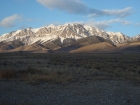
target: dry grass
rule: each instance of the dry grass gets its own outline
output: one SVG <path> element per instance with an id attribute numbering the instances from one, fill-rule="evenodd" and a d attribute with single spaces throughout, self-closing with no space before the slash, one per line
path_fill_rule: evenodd
<path id="1" fill-rule="evenodd" d="M 3 79 L 7 79 L 16 78 L 16 74 L 14 70 L 1 70 L 0 73 L 0 78 Z"/>
<path id="2" fill-rule="evenodd" d="M 64 84 L 75 81 L 74 77 L 73 76 L 72 72 L 63 70 L 56 70 L 46 71 L 44 72 L 41 70 L 36 69 L 29 66 L 29 67 L 26 68 L 28 69 L 18 71 L 12 70 L 4 70 L 0 71 L 0 79 L 17 79 L 25 81 L 28 83 L 32 83 L 45 82 L 60 83 Z"/>
<path id="3" fill-rule="evenodd" d="M 32 82 L 30 83 L 35 82 L 45 82 L 60 83 L 65 84 L 66 83 L 73 82 L 74 81 L 74 77 L 73 77 L 72 73 L 64 71 L 60 70 L 62 71 L 55 70 L 50 71 L 48 73 L 48 71 L 44 73 L 42 72 L 38 73 L 38 72 L 31 73 L 29 72 L 24 79 L 28 82 Z"/>
<path id="4" fill-rule="evenodd" d="M 2 70 L 0 72 L 0 78 L 3 79 L 9 79 L 14 78 L 18 79 L 23 80 L 29 83 L 44 82 L 61 83 L 63 84 L 77 81 L 90 80 L 103 79 L 107 78 L 112 79 L 128 79 L 138 81 L 140 82 L 140 54 L 1 54 L 0 59 L 0 66 Z"/>

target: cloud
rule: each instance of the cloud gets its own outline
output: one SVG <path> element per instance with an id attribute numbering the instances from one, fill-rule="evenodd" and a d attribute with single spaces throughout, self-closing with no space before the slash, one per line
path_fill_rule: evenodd
<path id="1" fill-rule="evenodd" d="M 129 25 L 133 24 L 131 21 L 123 20 L 118 21 L 123 25 Z"/>
<path id="2" fill-rule="evenodd" d="M 14 27 L 15 26 L 17 22 L 22 20 L 22 17 L 20 15 L 16 14 L 13 15 L 8 17 L 6 17 L 0 22 L 0 26 L 5 28 Z"/>
<path id="3" fill-rule="evenodd" d="M 39 3 L 50 9 L 56 9 L 64 11 L 69 13 L 76 14 L 87 15 L 91 17 L 95 17 L 108 16 L 124 17 L 131 15 L 133 13 L 132 8 L 133 7 L 128 7 L 123 9 L 115 10 L 117 9 L 111 10 L 100 10 L 88 7 L 85 3 L 79 0 L 35 0 Z"/>
<path id="4" fill-rule="evenodd" d="M 78 0 L 37 0 L 37 2 L 41 3 L 43 5 L 48 8 L 53 9 L 57 9 L 65 11 L 69 13 L 78 14 L 76 13 L 81 14 L 82 13 L 83 15 L 83 12 L 86 12 L 88 8 L 87 7 L 84 3 Z"/>
<path id="5" fill-rule="evenodd" d="M 111 27 L 111 24 L 116 23 L 118 23 L 122 25 L 129 25 L 134 24 L 132 22 L 125 20 L 123 20 L 119 18 L 118 19 L 106 20 L 101 21 L 97 21 L 91 20 L 87 22 L 85 22 L 85 24 L 89 24 L 88 25 L 97 27 L 101 29 L 105 29 Z"/>
<path id="6" fill-rule="evenodd" d="M 136 26 L 140 26 L 140 23 L 135 23 L 134 25 Z"/>
<path id="7" fill-rule="evenodd" d="M 120 18 L 128 16 L 132 14 L 133 12 L 132 7 L 126 7 L 128 8 L 120 9 L 106 10 L 100 10 L 90 9 L 89 15 L 87 16 L 92 17 L 108 16 L 111 16 L 120 17 Z"/>
<path id="8" fill-rule="evenodd" d="M 111 16 L 112 15 L 121 17 L 125 17 L 131 15 L 133 13 L 132 8 L 133 7 L 129 7 L 119 10 L 113 9 L 115 10 L 103 10 L 103 11 L 106 15 L 110 15 Z"/>

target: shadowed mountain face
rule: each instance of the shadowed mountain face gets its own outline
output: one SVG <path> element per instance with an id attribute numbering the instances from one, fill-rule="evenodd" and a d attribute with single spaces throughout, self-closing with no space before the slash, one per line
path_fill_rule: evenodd
<path id="1" fill-rule="evenodd" d="M 6 51 L 10 50 L 14 49 L 18 47 L 24 46 L 24 44 L 20 41 L 16 40 L 17 41 L 6 42 L 8 43 L 3 42 L 0 42 L 0 52 L 8 52 Z"/>
<path id="2" fill-rule="evenodd" d="M 16 48 L 8 51 L 9 52 L 31 52 L 36 53 L 37 52 L 44 53 L 48 53 L 52 51 L 48 49 L 43 47 L 42 45 L 35 43 L 31 45 L 27 45 L 19 47 Z"/>
<path id="3" fill-rule="evenodd" d="M 68 52 L 73 52 L 71 53 L 77 52 L 81 52 L 79 53 L 86 52 L 131 52 L 136 51 L 134 52 L 139 52 L 139 45 L 140 35 L 131 38 L 119 32 L 107 32 L 98 28 L 80 24 L 67 24 L 63 25 L 58 25 L 60 26 L 51 25 L 35 29 L 29 28 L 21 30 L 14 31 L 4 35 L 0 36 L 0 52 L 16 52 L 20 51 L 25 52 L 45 52 L 43 53 L 50 52 Z M 136 41 L 138 42 L 133 42 Z"/>

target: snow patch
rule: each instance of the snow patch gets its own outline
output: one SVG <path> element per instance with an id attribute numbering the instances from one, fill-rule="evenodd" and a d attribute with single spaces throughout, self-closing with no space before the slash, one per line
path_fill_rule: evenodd
<path id="1" fill-rule="evenodd" d="M 31 31 L 35 33 L 39 31 L 40 28 L 34 28 L 36 29 L 31 29 Z"/>
<path id="2" fill-rule="evenodd" d="M 22 30 L 18 30 L 14 32 L 13 35 L 14 36 L 20 33 Z"/>

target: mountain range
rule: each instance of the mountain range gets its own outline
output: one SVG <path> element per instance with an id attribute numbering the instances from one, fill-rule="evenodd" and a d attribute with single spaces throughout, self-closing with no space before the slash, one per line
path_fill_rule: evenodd
<path id="1" fill-rule="evenodd" d="M 96 27 L 90 26 L 87 25 L 74 23 L 75 24 L 68 24 L 60 25 L 56 26 L 52 24 L 48 26 L 43 27 L 34 29 L 33 28 L 29 28 L 21 30 L 17 30 L 0 36 L 0 52 L 25 52 L 44 53 L 63 53 L 61 52 L 68 53 L 90 53 L 95 52 L 101 53 L 101 52 L 105 53 L 107 52 L 111 53 L 122 52 L 140 52 L 140 35 L 139 35 L 132 37 L 127 36 L 120 32 L 108 32 L 100 29 Z"/>

